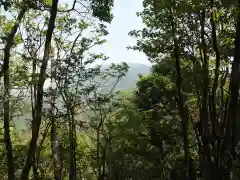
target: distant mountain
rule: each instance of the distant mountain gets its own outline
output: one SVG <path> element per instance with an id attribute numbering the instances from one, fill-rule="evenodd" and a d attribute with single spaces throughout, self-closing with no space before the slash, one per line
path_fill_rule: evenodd
<path id="1" fill-rule="evenodd" d="M 151 66 L 143 64 L 137 63 L 127 63 L 129 67 L 128 71 L 126 75 L 127 76 L 124 76 L 116 86 L 115 88 L 118 92 L 119 91 L 130 89 L 135 87 L 137 82 L 138 82 L 139 78 L 139 74 L 143 75 L 147 75 L 149 74 L 151 70 Z M 104 85 L 103 84 L 103 88 L 108 87 L 112 87 L 113 80 L 110 79 L 108 83 Z M 108 66 L 104 66 L 103 69 L 108 68 Z"/>
<path id="2" fill-rule="evenodd" d="M 124 76 L 116 86 L 115 89 L 117 91 L 122 91 L 130 89 L 135 87 L 139 79 L 139 74 L 144 75 L 150 74 L 151 66 L 146 65 L 138 63 L 128 63 L 129 68 L 127 73 L 126 76 Z M 15 120 L 14 120 L 19 130 L 27 128 L 26 127 L 26 125 L 27 119 L 31 119 L 31 113 L 27 109 L 23 116 L 20 116 L 15 118 Z M 114 80 L 116 79 L 112 78 L 107 83 L 102 85 L 102 89 L 107 89 L 112 88 L 112 83 L 116 81 Z M 110 66 L 108 65 L 104 65 L 103 69 L 106 69 Z"/>
<path id="3" fill-rule="evenodd" d="M 119 83 L 116 87 L 117 90 L 124 90 L 129 89 L 135 87 L 135 86 L 139 79 L 139 74 L 144 75 L 148 75 L 150 72 L 151 67 L 143 64 L 133 63 L 128 63 L 129 67 L 128 73 L 126 75 Z"/>

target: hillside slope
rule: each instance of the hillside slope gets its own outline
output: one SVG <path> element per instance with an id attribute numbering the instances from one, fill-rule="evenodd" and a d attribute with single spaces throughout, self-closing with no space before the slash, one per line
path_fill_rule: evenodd
<path id="1" fill-rule="evenodd" d="M 139 79 L 139 74 L 144 75 L 146 75 L 150 73 L 150 68 L 152 67 L 143 64 L 133 63 L 129 63 L 129 69 L 126 75 L 126 76 L 123 77 L 116 86 L 115 89 L 115 91 L 123 91 L 129 89 L 134 88 L 136 84 Z M 26 127 L 26 122 L 30 122 L 29 121 L 31 118 L 31 112 L 26 112 L 30 109 L 26 109 L 28 110 L 22 114 L 24 114 L 24 116 L 19 116 L 14 118 L 14 121 L 19 129 L 25 129 Z M 102 89 L 104 89 L 108 91 L 107 89 L 112 88 L 114 81 L 114 79 L 109 79 L 108 83 L 102 84 Z M 110 66 L 106 65 L 102 68 L 104 69 L 109 67 Z"/>
<path id="2" fill-rule="evenodd" d="M 138 63 L 128 63 L 129 68 L 127 73 L 118 83 L 115 88 L 116 91 L 120 91 L 129 89 L 134 88 L 136 84 L 139 79 L 139 74 L 144 75 L 146 75 L 150 73 L 150 71 L 151 67 L 147 65 Z M 113 79 L 109 79 L 109 80 L 105 85 L 104 83 L 102 87 L 103 89 L 108 88 L 112 88 L 112 84 L 114 84 L 114 80 Z M 104 69 L 109 67 L 107 66 L 103 66 Z"/>

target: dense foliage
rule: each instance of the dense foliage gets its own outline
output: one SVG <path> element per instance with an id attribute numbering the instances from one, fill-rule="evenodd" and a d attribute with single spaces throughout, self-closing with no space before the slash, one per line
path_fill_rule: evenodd
<path id="1" fill-rule="evenodd" d="M 114 64 L 104 68 L 97 64 L 98 60 L 105 61 L 109 58 L 103 53 L 94 53 L 93 48 L 102 45 L 106 42 L 104 38 L 108 33 L 106 26 L 114 16 L 111 11 L 114 0 L 72 0 L 68 7 L 57 0 L 30 1 L 26 0 L 0 0 L 0 4 L 3 8 L 0 18 L 1 67 L 0 71 L 1 85 L 1 116 L 0 167 L 1 179 L 13 180 L 18 179 L 25 180 L 29 179 L 40 180 L 50 179 L 61 180 L 96 180 L 201 180 L 221 180 L 240 179 L 239 119 L 240 57 L 240 0 L 143 0 L 143 12 L 136 13 L 146 26 L 142 29 L 132 31 L 128 34 L 137 40 L 137 44 L 129 49 L 144 52 L 152 64 L 151 74 L 147 75 L 139 75 L 139 79 L 134 88 L 118 92 L 116 86 L 130 69 L 126 63 Z"/>

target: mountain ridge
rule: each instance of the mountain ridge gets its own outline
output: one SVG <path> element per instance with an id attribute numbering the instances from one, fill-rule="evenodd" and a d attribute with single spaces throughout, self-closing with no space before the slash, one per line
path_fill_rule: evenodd
<path id="1" fill-rule="evenodd" d="M 128 71 L 124 77 L 119 81 L 115 88 L 118 91 L 126 90 L 129 89 L 134 88 L 139 79 L 139 74 L 144 75 L 148 75 L 151 71 L 151 66 L 145 64 L 137 63 L 127 63 L 127 64 L 129 67 Z M 111 65 L 106 65 L 102 67 L 105 68 L 107 68 Z"/>

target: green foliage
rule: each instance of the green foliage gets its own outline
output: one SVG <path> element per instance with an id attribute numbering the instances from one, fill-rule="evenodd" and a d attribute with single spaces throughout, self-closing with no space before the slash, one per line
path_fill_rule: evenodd
<path id="1" fill-rule="evenodd" d="M 62 179 L 69 179 L 69 166 L 76 171 L 77 178 L 93 180 L 118 179 L 123 180 L 132 179 L 136 180 L 157 179 L 170 180 L 184 179 L 185 152 L 183 135 L 184 131 L 184 124 L 180 114 L 176 65 L 177 50 L 179 51 L 180 67 L 181 91 L 184 104 L 189 113 L 188 129 L 189 169 L 189 179 L 194 180 L 200 179 L 203 168 L 202 149 L 203 139 L 200 124 L 206 68 L 204 63 L 203 46 L 201 36 L 201 11 L 206 10 L 206 19 L 204 27 L 208 77 L 209 84 L 205 87 L 208 91 L 208 99 L 213 98 L 216 69 L 216 50 L 212 33 L 213 28 L 212 19 L 216 24 L 216 31 L 217 47 L 220 53 L 219 77 L 217 81 L 215 104 L 219 121 L 222 121 L 224 107 L 228 104 L 229 95 L 227 89 L 230 83 L 230 65 L 234 56 L 235 38 L 235 29 L 236 1 L 231 0 L 227 1 L 219 0 L 214 1 L 215 9 L 211 7 L 210 1 L 188 0 L 143 0 L 143 12 L 136 13 L 142 19 L 145 26 L 142 30 L 133 30 L 129 34 L 137 40 L 137 45 L 128 48 L 144 52 L 153 64 L 150 75 L 140 75 L 135 88 L 118 92 L 116 88 L 121 79 L 127 74 L 129 67 L 126 63 L 118 64 L 112 64 L 106 68 L 96 64 L 99 60 L 105 62 L 108 58 L 104 53 L 94 53 L 94 47 L 101 46 L 106 42 L 105 37 L 108 33 L 105 22 L 110 23 L 113 17 L 111 10 L 113 6 L 113 0 L 76 1 L 77 5 L 71 9 L 59 5 L 51 46 L 49 50 L 49 62 L 45 76 L 46 80 L 43 92 L 36 90 L 39 85 L 39 72 L 42 67 L 44 46 L 49 19 L 49 9 L 53 0 L 37 1 L 33 3 L 25 1 L 4 1 L 0 0 L 0 4 L 12 14 L 16 14 L 22 7 L 17 3 L 28 3 L 29 8 L 15 36 L 13 45 L 10 51 L 9 86 L 0 85 L 1 92 L 10 88 L 10 133 L 13 147 L 15 174 L 19 180 L 26 155 L 31 134 L 36 131 L 31 122 L 35 120 L 35 105 L 36 97 L 43 95 L 43 111 L 40 115 L 42 120 L 39 132 L 39 136 L 29 179 L 34 179 L 37 169 L 38 179 L 54 179 L 57 168 L 61 169 Z M 0 29 L 1 42 L 4 46 L 16 20 L 4 12 L 0 16 Z M 7 155 L 4 144 L 3 124 L 0 124 L 0 171 L 2 179 L 7 179 Z M 211 141 L 211 160 L 216 161 L 214 136 L 205 141 Z M 207 109 L 211 110 L 212 106 L 210 99 L 207 103 Z M 238 177 L 239 171 L 236 167 L 232 172 Z M 1 94 L 0 100 L 2 105 L 6 97 Z M 78 6 L 84 9 L 89 9 L 85 12 L 79 11 Z M 56 167 L 56 159 L 60 161 Z M 240 153 L 238 147 L 236 153 Z"/>
<path id="2" fill-rule="evenodd" d="M 98 17 L 101 21 L 110 22 L 111 22 L 111 21 L 113 17 L 113 15 L 111 13 L 111 9 L 113 5 L 113 0 L 91 0 L 91 5 L 93 12 L 93 16 Z"/>

